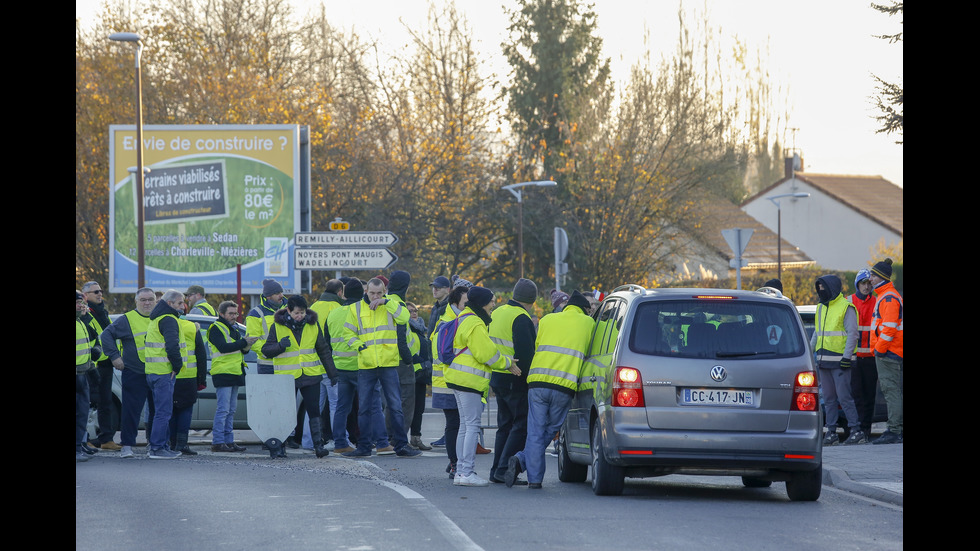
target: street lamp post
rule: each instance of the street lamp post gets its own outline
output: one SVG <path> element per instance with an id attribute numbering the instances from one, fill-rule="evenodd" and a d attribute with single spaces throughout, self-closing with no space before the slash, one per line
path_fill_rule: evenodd
<path id="1" fill-rule="evenodd" d="M 800 192 L 781 194 L 775 196 L 765 197 L 769 200 L 777 207 L 777 279 L 781 279 L 781 208 L 778 199 L 785 198 L 806 198 L 810 197 L 810 193 Z"/>
<path id="2" fill-rule="evenodd" d="M 530 181 L 503 186 L 503 189 L 507 190 L 516 197 L 518 205 L 518 246 L 519 268 L 519 277 L 524 278 L 523 235 L 522 191 L 519 189 L 526 186 L 550 187 L 558 184 L 553 181 Z"/>
<path id="3" fill-rule="evenodd" d="M 137 242 L 138 284 L 137 288 L 145 287 L 144 238 L 145 209 L 144 204 L 144 178 L 142 124 L 141 79 L 141 67 L 140 63 L 143 44 L 139 35 L 135 33 L 120 32 L 109 35 L 109 39 L 114 41 L 135 43 L 136 47 L 135 54 L 136 106 L 136 151 L 137 159 L 134 176 L 134 180 L 137 208 L 136 214 L 138 231 Z"/>

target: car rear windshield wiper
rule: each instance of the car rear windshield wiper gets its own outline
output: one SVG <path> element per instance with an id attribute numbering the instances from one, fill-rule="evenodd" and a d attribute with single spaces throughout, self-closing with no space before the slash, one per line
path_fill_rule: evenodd
<path id="1" fill-rule="evenodd" d="M 716 357 L 739 357 L 761 355 L 770 355 L 776 353 L 772 351 L 765 351 L 763 352 L 720 352 L 716 353 Z"/>

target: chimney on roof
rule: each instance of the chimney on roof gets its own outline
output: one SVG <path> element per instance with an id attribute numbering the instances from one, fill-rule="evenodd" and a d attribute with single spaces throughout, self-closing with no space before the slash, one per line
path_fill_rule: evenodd
<path id="1" fill-rule="evenodd" d="M 800 155 L 797 151 L 792 157 L 787 157 L 784 159 L 785 163 L 785 178 L 792 178 L 795 172 L 799 172 L 802 171 L 802 160 Z"/>

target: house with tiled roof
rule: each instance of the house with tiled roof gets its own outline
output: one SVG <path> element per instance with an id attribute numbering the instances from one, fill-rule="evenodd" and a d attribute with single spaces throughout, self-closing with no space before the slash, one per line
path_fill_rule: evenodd
<path id="1" fill-rule="evenodd" d="M 785 177 L 744 201 L 740 207 L 743 211 L 802 250 L 820 266 L 832 270 L 857 270 L 874 264 L 873 253 L 880 245 L 895 246 L 903 239 L 904 230 L 903 217 L 904 189 L 880 176 L 819 174 L 793 170 L 792 160 L 787 160 L 787 173 Z M 803 194 L 809 197 L 795 197 Z"/>
<path id="2" fill-rule="evenodd" d="M 752 230 L 742 255 L 743 263 L 742 272 L 763 271 L 772 272 L 772 278 L 776 275 L 777 261 L 781 253 L 783 269 L 814 265 L 814 260 L 798 247 L 783 238 L 779 246 L 776 233 L 742 210 L 727 198 L 706 194 L 698 199 L 694 208 L 697 215 L 692 218 L 694 227 L 685 227 L 682 233 L 689 241 L 674 257 L 675 273 L 672 279 L 687 280 L 697 280 L 736 277 L 734 265 L 735 254 L 722 234 L 723 230 L 734 229 Z"/>

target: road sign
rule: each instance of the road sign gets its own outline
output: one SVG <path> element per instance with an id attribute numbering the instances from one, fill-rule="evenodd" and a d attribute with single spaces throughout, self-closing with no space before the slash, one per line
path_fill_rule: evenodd
<path id="1" fill-rule="evenodd" d="M 734 228 L 720 231 L 734 253 L 736 258 L 740 258 L 746 247 L 754 231 L 751 229 Z"/>
<path id="2" fill-rule="evenodd" d="M 392 232 L 384 231 L 362 232 L 339 231 L 335 232 L 296 232 L 295 237 L 295 247 L 387 247 L 396 243 L 398 239 Z"/>
<path id="3" fill-rule="evenodd" d="M 347 231 L 351 228 L 349 222 L 343 221 L 336 221 L 330 223 L 330 230 L 335 231 Z"/>
<path id="4" fill-rule="evenodd" d="M 356 248 L 304 248 L 296 247 L 294 257 L 296 269 L 305 270 L 380 270 L 389 268 L 398 258 L 390 250 L 383 248 L 360 247 Z"/>

